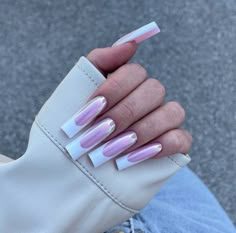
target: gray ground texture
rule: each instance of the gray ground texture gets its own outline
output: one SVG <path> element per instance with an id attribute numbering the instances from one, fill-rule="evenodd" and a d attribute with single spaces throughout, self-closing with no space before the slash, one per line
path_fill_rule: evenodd
<path id="1" fill-rule="evenodd" d="M 190 153 L 192 160 L 190 166 L 204 181 L 213 192 L 232 219 L 236 224 L 236 139 L 236 102 L 236 25 L 236 0 L 202 0 L 194 1 L 186 0 L 178 1 L 170 0 L 166 1 L 156 0 L 115 1 L 63 0 L 36 0 L 26 1 L 0 0 L 0 147 L 0 152 L 14 158 L 20 157 L 26 149 L 29 131 L 35 116 L 42 105 L 81 55 L 85 55 L 95 47 L 104 47 L 109 46 L 121 36 L 151 21 L 156 21 L 160 27 L 162 32 L 158 35 L 140 44 L 138 51 L 133 60 L 142 64 L 148 71 L 150 77 L 156 77 L 167 87 L 167 100 L 177 100 L 186 108 L 187 118 L 184 127 L 190 130 L 194 139 L 193 147 Z"/>

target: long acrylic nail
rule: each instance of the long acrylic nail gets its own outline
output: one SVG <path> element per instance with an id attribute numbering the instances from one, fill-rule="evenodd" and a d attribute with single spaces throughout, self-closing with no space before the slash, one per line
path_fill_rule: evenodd
<path id="1" fill-rule="evenodd" d="M 76 160 L 85 153 L 91 149 L 106 138 L 108 136 L 115 130 L 115 124 L 113 120 L 109 118 L 107 118 L 102 121 L 96 124 L 90 128 L 77 138 L 66 146 L 66 149 L 70 155 L 74 160 Z"/>
<path id="2" fill-rule="evenodd" d="M 131 131 L 122 134 L 110 140 L 104 144 L 92 151 L 88 153 L 89 156 L 95 168 L 103 164 L 121 153 L 133 145 L 137 140 L 137 136 L 135 132 Z"/>
<path id="3" fill-rule="evenodd" d="M 105 107 L 107 103 L 106 98 L 102 96 L 97 96 L 86 104 L 83 108 L 70 119 L 64 124 L 61 127 L 61 128 L 66 134 L 70 139 L 86 126 L 95 119 L 95 118 Z"/>
<path id="4" fill-rule="evenodd" d="M 156 23 L 154 22 L 152 22 L 138 29 L 133 31 L 126 35 L 122 37 L 113 44 L 112 47 L 120 45 L 130 41 L 134 41 L 137 43 L 139 43 L 151 37 L 160 32 L 160 30 Z"/>
<path id="5" fill-rule="evenodd" d="M 158 143 L 154 143 L 154 144 L 147 145 L 133 151 L 115 160 L 118 168 L 118 170 L 122 170 L 134 165 L 150 158 L 154 156 L 159 153 L 162 149 L 162 145 Z"/>

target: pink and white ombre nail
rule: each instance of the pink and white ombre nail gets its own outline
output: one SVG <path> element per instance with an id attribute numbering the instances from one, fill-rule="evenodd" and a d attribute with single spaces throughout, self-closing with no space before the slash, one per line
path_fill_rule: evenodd
<path id="1" fill-rule="evenodd" d="M 115 130 L 115 124 L 113 120 L 109 118 L 107 118 L 96 124 L 79 136 L 73 141 L 66 146 L 66 149 L 70 155 L 74 160 L 76 160 L 88 151 L 90 150 L 102 141 L 108 136 Z"/>
<path id="2" fill-rule="evenodd" d="M 70 119 L 67 122 L 61 126 L 61 128 L 66 134 L 69 138 L 71 138 L 75 135 L 82 129 L 95 119 L 95 118 L 105 107 L 107 103 L 105 97 L 101 96 L 97 96 L 86 104 L 85 106 Z"/>
<path id="3" fill-rule="evenodd" d="M 122 170 L 134 165 L 150 158 L 158 154 L 162 149 L 162 145 L 158 143 L 154 143 L 142 147 L 135 150 L 115 160 L 118 168 L 118 170 Z"/>
<path id="4" fill-rule="evenodd" d="M 125 43 L 130 41 L 134 41 L 137 43 L 139 43 L 151 37 L 160 32 L 160 30 L 156 23 L 154 22 L 152 22 L 148 24 L 134 31 L 133 31 L 126 35 L 122 37 L 111 46 L 117 46 Z"/>
<path id="5" fill-rule="evenodd" d="M 131 131 L 122 134 L 110 140 L 104 144 L 92 151 L 88 153 L 89 156 L 95 168 L 103 164 L 121 153 L 133 145 L 137 140 L 137 136 L 135 132 Z"/>

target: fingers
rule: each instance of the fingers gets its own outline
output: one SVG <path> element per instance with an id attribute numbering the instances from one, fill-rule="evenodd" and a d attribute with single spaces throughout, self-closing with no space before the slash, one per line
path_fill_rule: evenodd
<path id="1" fill-rule="evenodd" d="M 165 94 L 165 90 L 162 84 L 158 80 L 154 79 L 148 79 L 144 82 L 112 108 L 96 120 L 98 122 L 106 118 L 111 118 L 115 123 L 116 127 L 115 131 L 105 140 L 108 140 L 121 132 L 126 129 L 132 124 L 140 119 L 153 110 L 160 106 L 164 98 Z M 138 126 L 130 128 L 137 133 L 145 127 Z M 144 133 L 150 134 L 145 128 L 145 132 L 141 134 L 141 142 L 143 141 Z M 155 119 L 151 118 L 153 124 Z M 140 125 L 143 125 L 143 120 Z"/>
<path id="2" fill-rule="evenodd" d="M 129 61 L 135 53 L 137 49 L 137 44 L 134 42 L 129 42 L 115 47 L 99 48 L 92 50 L 87 56 L 88 60 L 91 62 L 105 75 L 112 72 L 121 66 Z"/>
<path id="3" fill-rule="evenodd" d="M 98 96 L 103 96 L 107 99 L 107 104 L 106 109 L 103 110 L 106 111 L 112 107 L 131 92 L 143 82 L 144 82 L 147 77 L 147 73 L 146 71 L 141 65 L 132 63 L 133 64 L 126 64 L 121 67 L 111 74 L 107 80 L 92 94 L 88 100 L 89 101 L 95 97 Z"/>
<path id="4" fill-rule="evenodd" d="M 61 126 L 62 130 L 66 133 L 68 137 L 72 138 L 74 136 L 85 127 L 99 115 L 100 115 L 111 108 L 140 85 L 146 78 L 146 70 L 138 64 L 126 64 L 113 73 L 111 75 L 94 93 L 88 100 L 85 106 L 81 109 L 70 119 Z"/>
<path id="5" fill-rule="evenodd" d="M 174 155 L 172 154 L 180 153 L 187 154 L 190 149 L 192 142 L 192 138 L 190 134 L 185 130 L 181 129 L 175 129 L 169 131 L 158 138 L 154 140 L 153 140 L 147 144 L 136 149 L 116 159 L 116 163 L 119 170 L 122 170 L 127 168 L 144 161 L 150 158 L 159 158 L 165 156 Z"/>
<path id="6" fill-rule="evenodd" d="M 115 47 L 108 48 L 98 49 L 93 50 L 87 57 L 99 70 L 105 74 L 109 73 L 120 67 L 122 65 L 126 63 L 134 54 L 137 48 L 137 43 L 141 43 L 140 42 L 147 39 L 160 32 L 159 28 L 155 22 L 152 22 L 140 28 L 139 28 L 124 36 L 114 43 Z"/>
<path id="7" fill-rule="evenodd" d="M 122 170 L 128 167 L 145 160 L 154 156 L 161 156 L 168 155 L 171 153 L 187 153 L 191 145 L 191 136 L 183 130 L 175 130 L 183 123 L 185 116 L 185 111 L 179 103 L 175 102 L 169 102 L 159 107 L 129 127 L 122 133 L 117 136 L 113 133 L 104 140 L 104 144 L 89 153 L 89 156 L 92 162 L 95 167 L 99 166 L 118 155 L 125 154 L 116 160 L 118 169 Z M 110 116 L 117 117 L 118 124 L 117 128 L 121 127 L 121 131 L 123 131 L 121 124 L 128 124 L 137 117 L 133 113 L 140 114 L 140 109 L 130 111 L 132 112 L 132 116 L 128 116 L 123 110 L 123 116 L 115 114 Z M 122 112 L 122 109 L 119 109 L 119 106 L 126 98 L 110 111 L 113 113 L 113 109 L 117 109 Z M 148 105 L 151 106 L 150 103 L 152 100 L 146 98 Z M 154 97 L 154 96 L 150 91 L 150 96 Z M 141 102 L 140 106 L 144 106 Z M 145 85 L 142 83 L 141 87 Z M 146 90 L 151 90 L 149 89 L 143 88 Z M 110 137 L 112 139 L 107 141 Z"/>
<path id="8" fill-rule="evenodd" d="M 135 145 L 130 148 L 129 151 L 141 146 L 146 143 L 158 137 L 168 131 L 172 129 L 178 128 L 183 122 L 185 118 L 185 112 L 183 108 L 179 103 L 172 101 L 173 102 L 168 102 L 155 110 L 137 122 L 127 129 L 129 131 L 134 131 L 138 135 L 138 139 Z"/>
<path id="9" fill-rule="evenodd" d="M 138 64 L 125 64 L 135 51 L 135 49 L 132 44 L 128 43 L 129 52 L 119 54 L 123 47 L 119 45 L 119 50 L 112 50 L 117 47 L 94 50 L 88 57 L 102 72 L 110 72 L 116 69 L 98 89 L 92 94 L 83 108 L 81 109 L 61 127 L 68 137 L 72 138 L 81 130 L 93 121 L 92 126 L 73 140 L 66 146 L 66 150 L 75 161 L 87 152 L 95 168 L 99 166 L 111 159 L 120 156 L 116 161 L 118 169 L 123 169 L 152 157 L 160 157 L 177 153 L 187 153 L 191 146 L 192 140 L 191 135 L 185 130 L 179 129 L 185 118 L 185 112 L 182 106 L 178 103 L 173 101 L 163 104 L 165 93 L 165 88 L 157 79 L 147 79 L 147 73 L 145 69 Z M 119 57 L 114 59 L 114 54 Z M 103 65 L 103 55 L 105 60 Z M 98 148 L 94 148 L 99 144 Z"/>

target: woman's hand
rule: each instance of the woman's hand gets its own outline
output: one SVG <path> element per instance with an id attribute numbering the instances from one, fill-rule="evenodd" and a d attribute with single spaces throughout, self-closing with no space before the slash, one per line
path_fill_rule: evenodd
<path id="1" fill-rule="evenodd" d="M 163 103 L 165 95 L 165 87 L 156 79 L 152 78 L 148 78 L 146 70 L 140 64 L 131 63 L 127 64 L 128 60 L 133 56 L 137 48 L 135 43 L 131 42 L 119 46 L 110 48 L 96 49 L 89 53 L 87 57 L 107 78 L 107 81 L 98 88 L 88 100 L 87 105 L 65 124 L 62 128 L 69 137 L 72 137 L 92 121 L 94 121 L 93 125 L 86 131 L 66 147 L 68 151 L 75 160 L 87 151 L 95 167 L 115 157 L 122 157 L 116 160 L 118 168 L 121 170 L 151 157 L 157 158 L 177 153 L 188 153 L 192 143 L 192 138 L 188 131 L 180 128 L 185 118 L 185 112 L 182 106 L 178 103 L 174 101 Z M 99 144 L 99 148 L 93 149 Z"/>
<path id="2" fill-rule="evenodd" d="M 167 158 L 144 160 L 153 157 L 159 157 L 178 152 L 187 153 L 191 144 L 191 136 L 185 131 L 178 129 L 184 118 L 184 111 L 180 105 L 173 102 L 162 104 L 165 95 L 163 86 L 156 80 L 147 78 L 146 71 L 138 64 L 126 64 L 136 50 L 136 44 L 128 43 L 117 47 L 93 50 L 89 55 L 87 59 L 82 56 L 66 76 L 43 106 L 35 118 L 31 129 L 28 146 L 26 151 L 19 160 L 0 166 L 0 183 L 2 187 L 0 194 L 1 205 L 0 212 L 0 232 L 22 232 L 26 233 L 39 232 L 78 232 L 82 233 L 93 232 L 104 232 L 109 228 L 129 218 L 146 206 L 167 180 L 190 161 L 189 157 L 179 153 Z M 119 172 L 113 160 L 117 158 L 117 165 L 120 170 L 141 162 L 140 164 Z M 107 80 L 90 63 L 88 59 L 105 75 Z M 105 161 L 109 162 L 98 168 L 92 167 L 102 165 Z M 67 151 L 71 156 L 76 162 L 69 158 Z M 80 109 L 89 97 L 87 104 Z M 60 127 L 65 131 L 64 135 Z"/>

